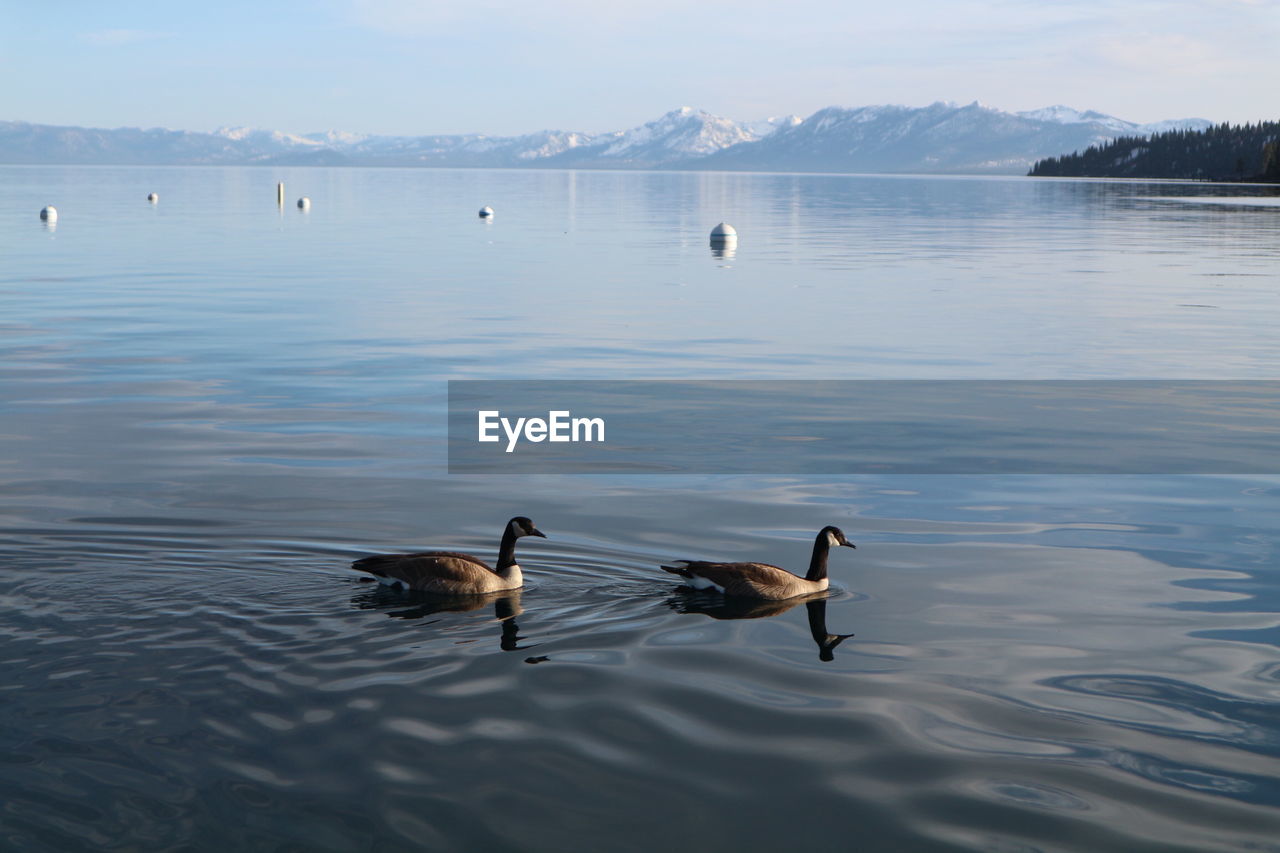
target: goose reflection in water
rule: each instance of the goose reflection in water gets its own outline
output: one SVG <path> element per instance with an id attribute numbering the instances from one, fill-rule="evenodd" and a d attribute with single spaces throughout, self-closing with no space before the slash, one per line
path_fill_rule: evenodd
<path id="1" fill-rule="evenodd" d="M 680 589 L 666 603 L 678 613 L 700 613 L 716 619 L 726 620 L 767 618 L 779 615 L 804 602 L 807 611 L 810 632 L 819 650 L 819 659 L 828 662 L 834 660 L 834 648 L 855 634 L 833 634 L 828 631 L 826 621 L 827 601 L 831 594 L 825 591 L 783 600 L 759 600 L 723 596 L 718 593 Z"/>
<path id="2" fill-rule="evenodd" d="M 499 644 L 502 651 L 513 651 L 525 648 L 518 644 L 523 639 L 514 618 L 523 613 L 520 589 L 481 594 L 456 596 L 417 592 L 406 592 L 380 585 L 375 589 L 355 595 L 351 603 L 359 609 L 379 611 L 392 618 L 407 619 L 418 619 L 440 613 L 476 611 L 492 604 L 495 619 L 500 623 L 501 632 Z M 430 624 L 441 621 L 435 618 Z"/>

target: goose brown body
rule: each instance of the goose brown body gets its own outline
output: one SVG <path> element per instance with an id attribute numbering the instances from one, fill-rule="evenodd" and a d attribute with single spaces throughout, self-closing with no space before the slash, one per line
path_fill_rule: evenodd
<path id="1" fill-rule="evenodd" d="M 676 561 L 679 565 L 661 567 L 685 579 L 687 585 L 697 589 L 715 589 L 725 595 L 770 600 L 781 600 L 828 590 L 827 558 L 830 547 L 837 546 L 855 547 L 838 528 L 827 526 L 816 537 L 808 573 L 803 578 L 777 566 L 755 562 Z"/>
<path id="2" fill-rule="evenodd" d="M 520 588 L 523 584 L 522 572 L 514 557 L 515 540 L 523 536 L 546 537 L 526 517 L 517 517 L 510 520 L 504 530 L 496 569 L 474 556 L 458 552 L 436 551 L 371 556 L 352 562 L 352 568 L 373 575 L 383 582 L 415 590 L 450 595 L 477 595 Z"/>

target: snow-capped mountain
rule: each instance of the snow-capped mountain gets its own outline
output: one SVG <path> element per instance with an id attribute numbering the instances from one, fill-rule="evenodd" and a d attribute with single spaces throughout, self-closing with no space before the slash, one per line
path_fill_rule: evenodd
<path id="1" fill-rule="evenodd" d="M 102 129 L 40 125 L 23 122 L 0 122 L 0 162 L 14 164 L 238 164 L 259 162 L 281 152 L 293 150 L 293 145 L 270 139 L 270 134 L 252 133 L 225 135 L 152 128 L 148 129 L 128 128 Z"/>
<path id="2" fill-rule="evenodd" d="M 370 135 L 357 133 L 331 130 L 323 132 L 303 134 L 300 138 L 317 144 L 332 147 L 336 147 L 356 145 L 370 138 Z"/>
<path id="3" fill-rule="evenodd" d="M 382 136 L 333 131 L 300 134 L 252 128 L 223 128 L 213 133 L 127 128 L 107 130 L 0 122 L 0 163 L 376 165 L 598 168 L 743 169 L 781 171 L 1023 173 L 1036 159 L 1068 153 L 1121 136 L 1137 136 L 1174 129 L 1198 129 L 1211 125 L 1204 119 L 1181 119 L 1142 125 L 1100 113 L 1056 106 L 1014 114 L 975 103 L 964 105 L 940 102 L 922 108 L 888 105 L 851 108 L 828 107 L 807 118 L 788 116 L 741 123 L 686 106 L 631 129 L 598 134 L 547 130 L 510 138 L 484 135 Z"/>
<path id="4" fill-rule="evenodd" d="M 354 164 L 380 165 L 453 166 L 478 166 L 503 167 L 524 165 L 544 160 L 592 143 L 595 139 L 591 135 L 571 132 L 542 131 L 517 137 L 493 137 L 481 134 L 426 136 L 420 137 L 390 136 L 366 136 L 344 144 L 337 142 L 332 144 L 333 149 Z"/>
<path id="5" fill-rule="evenodd" d="M 236 128 L 220 128 L 212 134 L 236 142 L 247 143 L 255 147 L 265 149 L 274 147 L 282 150 L 295 147 L 323 147 L 333 144 L 324 138 L 329 134 L 318 134 L 312 135 L 321 138 L 284 132 L 243 127 Z"/>
<path id="6" fill-rule="evenodd" d="M 1081 112 L 1063 105 L 1056 105 L 1035 110 L 1019 112 L 1016 114 L 1028 119 L 1065 124 L 1081 124 L 1092 123 L 1113 130 L 1117 136 L 1124 135 L 1141 135 L 1146 136 L 1172 130 L 1201 130 L 1213 125 L 1209 120 L 1197 118 L 1175 119 L 1145 124 L 1138 124 L 1091 110 Z"/>
<path id="7" fill-rule="evenodd" d="M 1063 107 L 1052 107 L 1025 114 L 1009 113 L 975 102 L 964 106 L 948 102 L 938 102 L 922 108 L 888 105 L 854 108 L 828 107 L 795 125 L 785 128 L 749 146 L 737 146 L 703 158 L 696 168 L 723 169 L 882 172 L 1004 173 L 1023 174 L 1037 159 L 1086 148 L 1123 135 L 1142 135 L 1141 126 L 1090 111 L 1080 112 Z"/>
<path id="8" fill-rule="evenodd" d="M 1138 127 L 1136 124 L 1092 110 L 1081 111 L 1062 105 L 1055 105 L 1043 108 L 1015 113 L 1020 117 L 1036 121 L 1064 124 L 1082 124 L 1091 123 L 1113 130 L 1118 134 L 1128 133 Z"/>
<path id="9" fill-rule="evenodd" d="M 796 115 L 788 115 L 779 117 L 773 117 L 747 122 L 744 126 L 759 138 L 769 135 L 779 130 L 789 128 L 802 123 L 804 119 Z"/>
<path id="10" fill-rule="evenodd" d="M 555 131 L 544 131 L 517 137 L 492 137 L 481 135 L 410 137 L 366 137 L 345 145 L 334 139 L 330 146 L 353 162 L 387 165 L 522 166 L 608 168 L 644 168 L 691 161 L 737 144 L 755 141 L 792 122 L 788 119 L 771 119 L 746 125 L 685 106 L 642 125 L 624 131 L 596 134 Z M 320 135 L 312 134 L 305 138 L 312 141 Z"/>
<path id="11" fill-rule="evenodd" d="M 654 164 L 704 156 L 741 143 L 755 141 L 763 136 L 753 127 L 686 106 L 668 113 L 657 120 L 621 133 L 595 156 L 602 158 L 614 158 L 633 162 Z"/>
<path id="12" fill-rule="evenodd" d="M 1187 119 L 1170 119 L 1139 125 L 1136 133 L 1124 134 L 1131 135 L 1147 136 L 1176 130 L 1202 130 L 1212 127 L 1214 123 L 1208 120 L 1199 118 L 1189 118 Z"/>

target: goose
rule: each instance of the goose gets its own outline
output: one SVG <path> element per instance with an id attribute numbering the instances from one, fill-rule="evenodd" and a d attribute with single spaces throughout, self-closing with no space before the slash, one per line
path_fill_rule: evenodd
<path id="1" fill-rule="evenodd" d="M 515 560 L 514 551 L 516 540 L 524 536 L 547 537 L 526 517 L 514 517 L 506 525 L 501 539 L 496 571 L 477 558 L 466 554 L 451 552 L 426 552 L 371 556 L 352 562 L 352 568 L 374 575 L 381 583 L 400 586 L 407 589 L 450 595 L 472 595 L 517 589 L 523 585 L 522 571 Z"/>
<path id="2" fill-rule="evenodd" d="M 803 578 L 776 566 L 753 562 L 720 563 L 714 562 L 679 560 L 677 566 L 661 566 L 664 570 L 684 578 L 686 585 L 696 589 L 713 589 L 728 596 L 737 596 L 777 601 L 826 590 L 829 584 L 827 573 L 828 548 L 840 546 L 856 548 L 839 528 L 827 525 L 816 536 L 808 572 Z"/>

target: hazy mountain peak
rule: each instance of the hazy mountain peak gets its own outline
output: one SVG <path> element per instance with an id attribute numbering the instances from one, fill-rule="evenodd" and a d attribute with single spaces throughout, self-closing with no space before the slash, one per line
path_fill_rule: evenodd
<path id="1" fill-rule="evenodd" d="M 1212 125 L 1208 120 L 1196 118 L 1172 119 L 1146 124 L 1139 124 L 1093 110 L 1081 111 L 1065 105 L 1054 105 L 1034 110 L 1020 112 L 1016 115 L 1033 120 L 1063 124 L 1092 124 L 1108 129 L 1118 135 L 1133 135 L 1146 136 L 1171 130 L 1203 129 Z"/>
<path id="2" fill-rule="evenodd" d="M 753 141 L 761 136 L 747 125 L 686 106 L 667 113 L 653 121 L 620 133 L 614 142 L 602 151 L 600 156 L 655 163 L 693 156 L 703 156 L 743 142 Z"/>
<path id="3" fill-rule="evenodd" d="M 1120 133 L 1132 132 L 1138 128 L 1137 124 L 1092 110 L 1081 111 L 1068 106 L 1059 104 L 1034 110 L 1017 112 L 1016 115 L 1031 120 L 1062 124 L 1081 124 L 1092 123 Z"/>
<path id="4" fill-rule="evenodd" d="M 1177 119 L 1142 126 L 1098 112 L 1057 105 L 1018 113 L 1006 112 L 976 101 L 964 105 L 939 100 L 923 108 L 889 104 L 854 107 L 828 106 L 804 119 L 790 115 L 743 123 L 685 105 L 631 129 L 598 134 L 550 130 L 509 137 L 468 134 L 421 136 L 381 136 L 335 131 L 300 134 L 246 127 L 224 127 L 212 133 L 124 128 L 109 130 L 0 122 L 0 163 L 246 164 L 255 163 L 632 168 L 655 167 L 816 171 L 1022 173 L 1036 160 L 1065 154 L 1120 137 L 1211 126 L 1204 119 Z"/>
<path id="5" fill-rule="evenodd" d="M 325 131 L 302 134 L 302 138 L 319 144 L 330 145 L 350 145 L 357 144 L 370 138 L 371 135 L 345 131 L 329 130 Z"/>
<path id="6" fill-rule="evenodd" d="M 214 131 L 214 135 L 230 140 L 242 142 L 249 141 L 261 143 L 268 143 L 283 146 L 313 146 L 326 144 L 306 136 L 279 131 L 244 127 L 223 127 Z"/>
<path id="7" fill-rule="evenodd" d="M 1138 127 L 1138 135 L 1149 135 L 1176 130 L 1202 130 L 1213 126 L 1214 122 L 1201 118 L 1184 118 L 1182 119 L 1169 119 L 1145 124 Z"/>
<path id="8" fill-rule="evenodd" d="M 796 115 L 769 117 L 745 123 L 744 127 L 758 138 L 762 138 L 779 130 L 792 128 L 802 123 L 804 119 Z"/>

